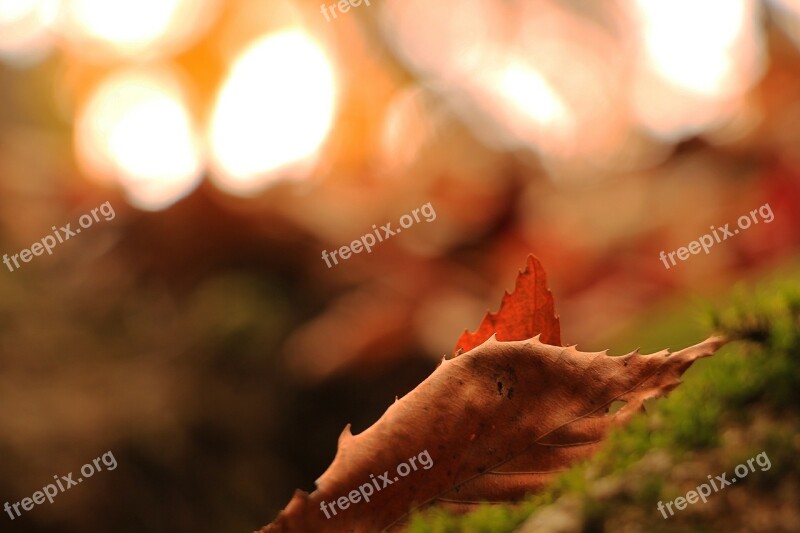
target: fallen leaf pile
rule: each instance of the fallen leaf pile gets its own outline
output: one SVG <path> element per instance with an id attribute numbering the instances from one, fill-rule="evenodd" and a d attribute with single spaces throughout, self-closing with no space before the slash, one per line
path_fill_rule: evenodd
<path id="1" fill-rule="evenodd" d="M 337 454 L 311 494 L 298 490 L 284 510 L 261 532 L 375 532 L 402 522 L 411 509 L 432 505 L 468 510 L 482 502 L 512 502 L 539 491 L 559 472 L 594 453 L 609 430 L 641 410 L 644 400 L 664 395 L 680 383 L 680 376 L 696 359 L 713 354 L 725 341 L 717 336 L 672 354 L 665 350 L 647 355 L 634 352 L 620 356 L 609 356 L 604 352 L 588 353 L 560 345 L 559 323 L 541 264 L 531 255 L 526 270 L 518 276 L 515 291 L 505 296 L 498 314 L 488 314 L 475 333 L 464 332 L 452 357 L 444 361 L 425 381 L 393 404 L 375 424 L 356 436 L 347 425 L 339 439 Z M 345 502 L 334 515 L 322 507 L 345 496 L 374 479 L 376 488 L 369 501 Z M 398 466 L 426 449 L 434 465 L 398 476 Z M 607 410 L 615 400 L 626 404 L 612 415 Z"/>

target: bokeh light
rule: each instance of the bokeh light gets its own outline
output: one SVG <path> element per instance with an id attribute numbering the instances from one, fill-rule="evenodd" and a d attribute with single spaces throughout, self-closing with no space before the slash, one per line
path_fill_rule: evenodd
<path id="1" fill-rule="evenodd" d="M 234 63 L 220 90 L 214 109 L 209 132 L 213 161 L 213 181 L 223 190 L 236 194 L 247 195 L 258 191 L 289 172 L 303 173 L 328 134 L 334 116 L 336 87 L 332 66 L 321 48 L 301 30 L 288 30 L 260 38 L 243 51 Z"/>
<path id="2" fill-rule="evenodd" d="M 104 81 L 90 97 L 87 105 L 80 111 L 76 125 L 76 148 L 78 157 L 87 174 L 102 182 L 118 181 L 134 205 L 146 209 L 162 209 L 194 190 L 202 175 L 201 145 L 187 110 L 183 95 L 175 76 L 163 71 L 147 71 L 131 70 L 119 73 Z"/>
<path id="3" fill-rule="evenodd" d="M 504 14 L 501 5 L 490 0 L 444 0 L 433 2 L 422 0 L 388 0 L 382 4 L 381 22 L 398 53 L 415 68 L 426 75 L 449 80 L 466 79 L 478 69 L 487 59 L 487 44 L 502 38 L 504 29 Z"/>
<path id="4" fill-rule="evenodd" d="M 634 91 L 635 109 L 642 122 L 648 129 L 665 138 L 678 138 L 705 130 L 732 116 L 735 100 L 745 92 L 762 74 L 765 64 L 761 31 L 758 21 L 758 5 L 752 0 L 718 0 L 661 2 L 650 0 L 637 0 L 632 7 L 632 15 L 642 43 L 639 60 L 639 70 Z"/>
<path id="5" fill-rule="evenodd" d="M 81 55 L 95 58 L 120 57 L 146 59 L 173 54 L 180 51 L 207 28 L 217 8 L 217 0 L 71 0 L 64 2 L 61 23 L 65 34 L 74 45 L 74 50 Z"/>
<path id="6" fill-rule="evenodd" d="M 702 94 L 713 95 L 723 93 L 736 86 L 738 82 L 734 55 L 729 52 L 740 42 L 749 13 L 744 0 L 680 1 L 662 2 L 655 0 L 638 0 L 637 5 L 639 9 L 646 44 L 645 49 L 651 67 L 665 79 L 687 90 Z"/>
<path id="7" fill-rule="evenodd" d="M 8 61 L 20 64 L 28 64 L 41 58 L 51 49 L 53 42 L 53 25 L 58 12 L 59 0 L 0 0 L 0 57 Z"/>
<path id="8" fill-rule="evenodd" d="M 398 91 L 392 98 L 387 110 L 385 118 L 381 127 L 380 142 L 381 167 L 388 174 L 405 169 L 422 155 L 423 151 L 430 146 L 448 118 L 448 112 L 437 104 L 431 90 L 415 85 Z"/>
<path id="9" fill-rule="evenodd" d="M 513 57 L 496 69 L 488 79 L 490 84 L 487 103 L 493 113 L 501 122 L 506 130 L 520 140 L 548 148 L 554 148 L 573 135 L 574 121 L 571 111 L 561 96 L 541 73 L 532 66 L 519 57 Z"/>
<path id="10" fill-rule="evenodd" d="M 560 159 L 581 157 L 606 160 L 619 150 L 628 129 L 626 118 L 617 111 L 623 101 L 619 79 L 624 73 L 622 60 L 609 62 L 608 57 L 624 57 L 626 52 L 615 40 L 613 33 L 574 14 L 559 3 L 546 1 L 516 6 L 474 0 L 458 6 L 448 5 L 449 11 L 438 4 L 435 8 L 426 4 L 391 2 L 385 4 L 383 22 L 397 51 L 428 88 L 445 93 L 445 97 L 482 142 L 494 148 L 516 150 L 521 148 L 533 150 L 543 157 Z"/>

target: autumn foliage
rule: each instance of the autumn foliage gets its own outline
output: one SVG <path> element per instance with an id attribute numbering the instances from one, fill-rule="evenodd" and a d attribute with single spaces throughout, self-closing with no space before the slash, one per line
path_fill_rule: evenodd
<path id="1" fill-rule="evenodd" d="M 556 474 L 595 452 L 611 427 L 623 423 L 642 408 L 644 400 L 664 395 L 680 383 L 680 376 L 696 359 L 712 355 L 725 341 L 717 336 L 671 354 L 665 350 L 647 355 L 634 352 L 620 356 L 610 356 L 605 352 L 580 352 L 574 346 L 560 347 L 559 325 L 541 264 L 531 255 L 526 270 L 519 275 L 514 293 L 505 296 L 498 313 L 487 315 L 476 332 L 462 334 L 453 357 L 443 359 L 442 364 L 416 388 L 395 402 L 373 426 L 353 436 L 348 425 L 341 434 L 335 458 L 311 494 L 299 490 L 274 522 L 261 530 L 265 532 L 370 532 L 398 526 L 412 509 L 434 504 L 467 511 L 481 502 L 513 502 L 542 489 Z M 327 519 L 320 509 L 321 503 L 346 495 L 371 475 L 389 470 L 425 448 L 433 459 L 433 467 L 376 492 L 371 501 L 344 509 Z M 612 415 L 607 410 L 615 400 L 626 404 Z"/>

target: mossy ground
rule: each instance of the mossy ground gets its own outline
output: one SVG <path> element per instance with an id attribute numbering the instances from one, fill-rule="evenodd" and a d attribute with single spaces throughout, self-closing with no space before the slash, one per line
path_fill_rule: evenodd
<path id="1" fill-rule="evenodd" d="M 800 531 L 800 398 L 800 284 L 798 272 L 752 289 L 736 289 L 726 307 L 708 311 L 704 330 L 728 336 L 733 341 L 712 357 L 697 361 L 684 377 L 684 383 L 666 397 L 648 402 L 646 414 L 638 415 L 628 425 L 612 433 L 603 449 L 588 461 L 578 465 L 556 479 L 547 491 L 515 506 L 483 506 L 466 515 L 455 515 L 435 509 L 412 515 L 408 531 L 412 533 L 469 533 L 603 531 L 696 531 Z M 727 472 L 730 478 L 735 466 L 764 451 L 772 466 L 764 472 L 758 467 L 738 484 L 712 494 L 707 503 L 697 502 L 665 520 L 656 505 L 684 495 L 711 476 Z M 657 332 L 648 342 L 662 341 L 672 334 L 671 344 L 697 333 L 697 323 L 683 313 L 680 318 L 653 328 Z"/>

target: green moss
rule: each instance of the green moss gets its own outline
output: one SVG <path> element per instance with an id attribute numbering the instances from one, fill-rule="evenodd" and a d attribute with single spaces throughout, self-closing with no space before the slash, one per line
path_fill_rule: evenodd
<path id="1" fill-rule="evenodd" d="M 584 502 L 584 524 L 590 530 L 614 514 L 613 506 L 598 503 L 590 496 L 593 480 L 604 476 L 623 476 L 651 450 L 664 449 L 674 461 L 681 461 L 686 455 L 714 451 L 720 446 L 723 429 L 735 425 L 745 427 L 759 417 L 800 416 L 800 396 L 796 392 L 800 387 L 800 288 L 796 275 L 765 285 L 754 292 L 739 288 L 734 291 L 730 304 L 722 310 L 706 310 L 706 323 L 711 330 L 734 340 L 713 357 L 697 361 L 684 377 L 684 383 L 668 396 L 648 405 L 648 415 L 634 417 L 627 426 L 611 433 L 605 445 L 591 460 L 574 466 L 555 480 L 545 493 L 537 495 L 518 506 L 484 506 L 471 513 L 461 516 L 434 509 L 413 515 L 409 531 L 415 533 L 486 532 L 499 533 L 512 531 L 532 513 L 565 494 L 578 495 Z M 795 436 L 792 430 L 776 426 L 770 428 L 763 440 L 768 445 L 771 469 L 761 472 L 749 482 L 772 488 L 779 477 L 800 471 L 792 443 Z M 674 497 L 675 487 L 668 486 L 657 475 L 640 478 L 634 496 L 622 498 L 639 506 L 654 506 L 657 501 Z M 685 531 L 711 531 L 716 529 L 688 515 L 680 526 Z M 725 457 L 724 462 L 732 467 L 764 450 L 752 448 L 749 454 L 740 450 L 735 457 Z M 675 320 L 669 320 L 674 337 L 685 338 L 687 331 L 695 332 L 695 326 L 685 324 L 678 331 Z M 680 525 L 653 521 L 648 530 L 673 531 Z"/>
<path id="2" fill-rule="evenodd" d="M 436 508 L 421 512 L 413 513 L 407 531 L 411 533 L 494 533 L 498 531 L 512 531 L 528 518 L 535 509 L 551 504 L 555 501 L 555 491 L 550 491 L 532 496 L 528 499 L 516 505 L 502 506 L 484 504 L 468 514 L 462 515 L 455 514 Z"/>

